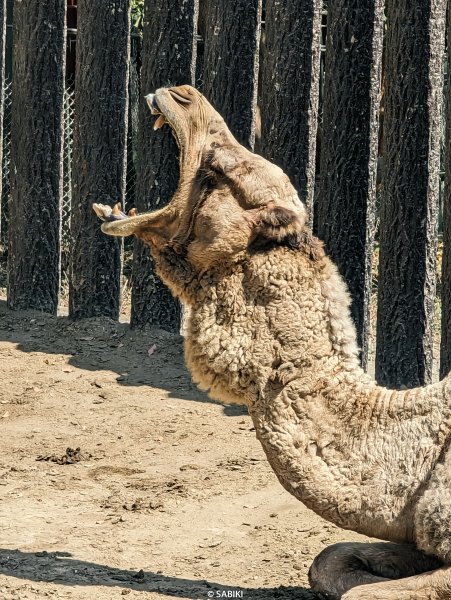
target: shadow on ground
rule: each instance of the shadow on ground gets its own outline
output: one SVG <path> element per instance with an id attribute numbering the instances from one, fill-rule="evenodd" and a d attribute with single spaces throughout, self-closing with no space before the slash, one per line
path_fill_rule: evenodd
<path id="1" fill-rule="evenodd" d="M 283 600 L 315 600 L 316 596 L 309 589 L 299 587 L 253 588 L 229 586 L 210 581 L 179 578 L 152 572 L 132 571 L 74 559 L 68 552 L 42 552 L 28 553 L 18 550 L 0 549 L 0 574 L 36 582 L 46 582 L 71 586 L 98 586 L 115 587 L 157 593 L 178 598 L 193 599 L 215 597 L 228 597 L 223 592 L 235 592 L 231 597 L 241 597 L 256 600 L 271 600 L 275 598 Z"/>
<path id="2" fill-rule="evenodd" d="M 194 385 L 184 364 L 183 353 L 183 340 L 181 336 L 158 330 L 131 330 L 128 324 L 120 323 L 108 318 L 93 318 L 72 322 L 66 317 L 55 317 L 32 311 L 9 311 L 5 301 L 0 301 L 0 340 L 15 343 L 20 351 L 61 355 L 67 355 L 69 364 L 75 367 L 93 372 L 110 371 L 117 373 L 117 383 L 123 386 L 149 386 L 166 390 L 169 396 L 197 402 L 214 402 Z M 224 414 L 231 416 L 246 414 L 245 406 L 224 406 Z"/>

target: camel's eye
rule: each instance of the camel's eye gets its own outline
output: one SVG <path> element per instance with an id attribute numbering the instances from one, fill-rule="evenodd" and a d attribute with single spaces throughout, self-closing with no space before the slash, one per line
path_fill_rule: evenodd
<path id="1" fill-rule="evenodd" d="M 180 91 L 175 91 L 171 89 L 169 89 L 169 93 L 170 93 L 172 98 L 179 104 L 185 107 L 190 104 L 192 102 L 190 98 L 188 98 L 186 94 Z"/>

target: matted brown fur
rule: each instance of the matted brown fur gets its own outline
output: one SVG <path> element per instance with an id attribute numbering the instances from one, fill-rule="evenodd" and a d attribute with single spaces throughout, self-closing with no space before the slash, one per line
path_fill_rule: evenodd
<path id="1" fill-rule="evenodd" d="M 111 235 L 137 235 L 149 245 L 159 275 L 188 309 L 185 336 L 185 359 L 195 381 L 218 401 L 246 403 L 255 426 L 256 433 L 281 484 L 318 514 L 342 527 L 396 543 L 388 547 L 338 546 L 317 558 L 311 569 L 311 585 L 328 598 L 414 600 L 451 598 L 451 567 L 451 549 L 451 454 L 448 449 L 451 432 L 451 385 L 448 378 L 438 384 L 413 390 L 393 391 L 378 386 L 360 367 L 348 292 L 340 275 L 306 225 L 307 213 L 286 175 L 278 167 L 238 145 L 222 119 L 201 94 L 188 86 L 158 90 L 152 101 L 172 127 L 181 149 L 181 176 L 178 191 L 167 207 L 153 213 L 102 226 Z"/>

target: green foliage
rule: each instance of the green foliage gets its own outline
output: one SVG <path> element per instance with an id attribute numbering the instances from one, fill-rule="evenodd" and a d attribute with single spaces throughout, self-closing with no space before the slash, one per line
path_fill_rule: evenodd
<path id="1" fill-rule="evenodd" d="M 132 0 L 131 18 L 132 26 L 135 32 L 142 34 L 143 15 L 144 9 L 144 0 Z"/>

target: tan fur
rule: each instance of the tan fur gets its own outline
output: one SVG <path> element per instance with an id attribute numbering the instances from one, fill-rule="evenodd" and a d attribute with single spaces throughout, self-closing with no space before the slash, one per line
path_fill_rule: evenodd
<path id="1" fill-rule="evenodd" d="M 344 551 L 341 547 L 311 567 L 312 586 L 330 598 L 360 599 L 367 598 L 401 600 L 451 597 L 451 569 L 447 567 L 419 575 L 424 570 L 451 563 L 451 454 L 448 449 L 451 432 L 451 384 L 448 378 L 438 384 L 414 390 L 394 391 L 379 387 L 360 369 L 354 327 L 350 316 L 348 291 L 336 268 L 306 226 L 306 211 L 285 174 L 277 167 L 239 146 L 218 114 L 198 92 L 186 86 L 176 89 L 191 101 L 179 106 L 167 90 L 156 91 L 158 105 L 171 123 L 182 149 L 180 186 L 174 200 L 160 212 L 126 220 L 125 224 L 109 223 L 102 228 L 113 236 L 134 233 L 149 244 L 160 277 L 190 309 L 185 336 L 185 359 L 196 383 L 218 401 L 246 403 L 264 450 L 283 487 L 317 513 L 343 528 L 418 548 L 407 561 L 406 546 L 389 546 L 399 549 L 399 567 L 376 578 L 375 556 L 382 555 L 363 548 Z M 338 568 L 340 572 L 328 579 L 321 575 Z M 436 558 L 428 561 L 421 552 Z"/>

